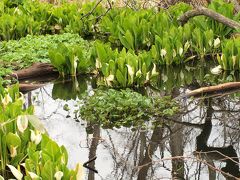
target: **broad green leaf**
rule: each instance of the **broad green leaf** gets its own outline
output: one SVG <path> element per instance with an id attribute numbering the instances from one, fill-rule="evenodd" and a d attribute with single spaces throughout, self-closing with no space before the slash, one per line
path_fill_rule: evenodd
<path id="1" fill-rule="evenodd" d="M 123 74 L 118 70 L 116 72 L 116 78 L 118 82 L 119 82 L 121 86 L 126 87 L 126 81 Z"/>
<path id="2" fill-rule="evenodd" d="M 6 136 L 6 142 L 8 146 L 8 147 L 13 146 L 13 147 L 17 147 L 21 146 L 21 141 L 20 137 L 16 134 L 14 134 L 11 132 L 9 132 Z"/>

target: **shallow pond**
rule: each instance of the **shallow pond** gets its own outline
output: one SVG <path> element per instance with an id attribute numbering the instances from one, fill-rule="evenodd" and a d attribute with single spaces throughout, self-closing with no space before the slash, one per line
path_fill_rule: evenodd
<path id="1" fill-rule="evenodd" d="M 193 100 L 189 99 L 182 99 L 181 103 L 184 113 L 171 119 L 160 119 L 160 125 L 154 128 L 150 123 L 146 124 L 146 128 L 125 128 L 127 127 L 108 129 L 104 129 L 99 126 L 85 121 L 77 116 L 77 112 L 82 104 L 81 98 L 85 95 L 93 95 L 93 90 L 96 86 L 96 80 L 93 78 L 81 78 L 76 81 L 57 81 L 42 88 L 26 94 L 27 102 L 28 105 L 33 104 L 35 107 L 35 113 L 43 122 L 50 136 L 60 144 L 65 146 L 69 153 L 69 167 L 74 168 L 78 162 L 83 163 L 96 156 L 98 158 L 89 164 L 90 170 L 85 167 L 85 179 L 91 180 L 96 179 L 111 180 L 152 179 L 230 179 L 236 177 L 240 177 L 239 166 L 239 158 L 240 150 L 239 145 L 240 131 L 240 111 L 239 94 L 233 94 L 216 98 L 200 99 Z M 209 76 L 207 71 L 195 68 L 187 73 L 182 70 L 169 69 L 163 71 L 157 84 L 157 88 L 146 88 L 143 90 L 144 94 L 161 96 L 167 94 L 175 96 L 190 89 L 193 89 L 205 84 L 204 78 L 211 79 L 211 84 L 226 80 L 226 78 L 237 78 L 231 74 L 224 77 Z"/>

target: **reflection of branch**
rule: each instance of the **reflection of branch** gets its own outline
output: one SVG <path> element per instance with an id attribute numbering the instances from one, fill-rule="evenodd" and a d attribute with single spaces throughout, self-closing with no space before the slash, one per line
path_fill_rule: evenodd
<path id="1" fill-rule="evenodd" d="M 236 177 L 230 174 L 223 171 L 222 170 L 212 166 L 212 165 L 208 163 L 204 160 L 200 159 L 202 158 L 187 156 L 174 156 L 176 157 L 163 158 L 159 160 L 150 162 L 140 166 L 136 167 L 138 170 L 145 167 L 146 166 L 150 165 L 148 164 L 153 164 L 160 163 L 165 161 L 180 160 L 178 159 L 189 161 L 187 160 L 191 159 L 197 162 L 201 162 L 201 163 L 206 165 L 213 170 L 214 170 L 223 174 L 228 177 L 236 178 L 236 179 L 239 177 Z"/>
<path id="2" fill-rule="evenodd" d="M 198 124 L 187 122 L 179 121 L 172 118 L 166 117 L 166 120 L 172 121 L 172 122 L 184 125 L 190 127 L 192 127 L 202 129 L 204 125 L 205 124 Z"/>
<path id="3" fill-rule="evenodd" d="M 205 152 L 199 151 L 195 151 L 194 153 L 195 155 L 199 155 L 204 154 L 202 155 L 215 154 L 219 154 L 219 156 L 218 160 L 222 161 L 229 160 L 230 160 L 235 163 L 240 165 L 240 163 L 236 160 L 233 159 L 233 158 L 226 155 L 217 150 L 213 150 Z M 237 157 L 237 159 L 240 159 L 240 158 Z"/>
<path id="4" fill-rule="evenodd" d="M 96 156 L 92 158 L 83 164 L 83 168 L 84 167 L 96 173 L 98 173 L 98 171 L 88 166 L 88 164 L 96 160 L 97 157 Z"/>
<path id="5" fill-rule="evenodd" d="M 163 136 L 162 129 L 159 127 L 155 127 L 152 135 L 151 140 L 148 145 L 147 148 L 146 153 L 145 151 L 145 156 L 141 162 L 139 162 L 139 166 L 138 167 L 144 164 L 149 164 L 146 166 L 143 167 L 145 168 L 141 168 L 139 169 L 138 178 L 139 180 L 142 179 L 147 179 L 147 174 L 148 170 L 150 167 L 152 161 L 152 157 L 158 146 L 158 145 L 162 139 L 162 134 Z M 160 138 L 159 136 L 160 134 Z"/>
<path id="6" fill-rule="evenodd" d="M 92 139 L 91 145 L 89 151 L 89 159 L 90 159 L 88 163 L 89 165 L 88 164 L 88 169 L 92 170 L 90 172 L 89 170 L 88 179 L 94 179 L 94 173 L 97 173 L 97 170 L 95 170 L 95 161 L 93 161 L 94 158 L 94 160 L 96 159 L 96 155 L 97 147 L 99 142 L 100 132 L 100 126 L 98 125 L 94 125 L 94 130 L 93 135 L 94 139 Z"/>
<path id="7" fill-rule="evenodd" d="M 205 120 L 204 127 L 202 131 L 199 136 L 196 137 L 197 149 L 197 151 L 202 152 L 199 154 L 203 154 L 206 156 L 200 157 L 202 156 L 198 156 L 209 163 L 207 164 L 213 164 L 212 166 L 208 166 L 212 168 L 214 164 L 213 161 L 214 160 L 223 161 L 223 158 L 226 163 L 226 166 L 221 169 L 221 173 L 225 174 L 222 172 L 229 173 L 234 176 L 238 177 L 240 176 L 239 167 L 239 162 L 237 154 L 233 147 L 234 146 L 222 147 L 212 147 L 207 145 L 207 142 L 209 138 L 212 128 L 212 123 L 213 109 L 211 105 L 211 99 L 207 99 L 205 100 L 205 104 L 207 107 L 206 117 Z"/>

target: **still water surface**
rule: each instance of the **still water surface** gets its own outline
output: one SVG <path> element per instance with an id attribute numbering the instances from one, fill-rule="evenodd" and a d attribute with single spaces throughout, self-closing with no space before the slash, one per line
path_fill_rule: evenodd
<path id="1" fill-rule="evenodd" d="M 239 166 L 239 160 L 240 150 L 239 146 L 240 128 L 240 108 L 239 95 L 235 94 L 214 98 L 192 100 L 188 99 L 180 100 L 184 113 L 171 119 L 159 119 L 161 125 L 154 127 L 149 123 L 146 130 L 140 127 L 134 129 L 123 127 L 119 129 L 115 128 L 111 129 L 104 129 L 97 125 L 85 121 L 78 117 L 76 111 L 81 107 L 82 103 L 81 99 L 85 94 L 93 95 L 96 81 L 92 78 L 85 79 L 81 77 L 76 81 L 57 81 L 42 88 L 34 91 L 26 95 L 29 104 L 35 105 L 35 113 L 43 122 L 50 136 L 60 144 L 65 146 L 69 153 L 69 167 L 74 168 L 78 162 L 83 163 L 96 156 L 96 160 L 89 164 L 91 168 L 96 170 L 98 173 L 91 170 L 85 169 L 85 179 L 92 180 L 116 180 L 124 180 L 137 179 L 141 180 L 174 179 L 235 179 L 235 177 L 240 177 Z M 195 70 L 188 74 L 180 70 L 178 71 L 166 70 L 161 76 L 157 84 L 159 90 L 148 88 L 143 90 L 145 94 L 162 96 L 166 94 L 176 96 L 181 93 L 196 88 L 204 83 L 203 78 L 210 78 L 213 85 L 216 79 L 221 79 L 231 78 L 234 80 L 235 76 L 218 77 L 206 76 L 207 72 L 200 72 Z M 70 110 L 68 111 L 64 110 L 66 103 Z"/>

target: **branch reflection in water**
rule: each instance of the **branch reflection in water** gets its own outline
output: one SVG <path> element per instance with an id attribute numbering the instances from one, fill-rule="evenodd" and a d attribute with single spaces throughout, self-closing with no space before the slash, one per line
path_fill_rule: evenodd
<path id="1" fill-rule="evenodd" d="M 55 85 L 49 85 L 41 89 L 33 91 L 28 97 L 28 101 L 32 100 L 36 108 L 36 113 L 43 121 L 51 137 L 61 144 L 64 144 L 69 151 L 70 167 L 72 167 L 78 162 L 85 162 L 96 155 L 98 158 L 88 166 L 98 170 L 99 174 L 86 170 L 86 179 L 90 180 L 97 179 L 158 179 L 218 179 L 222 177 L 229 179 L 236 177 L 240 177 L 239 172 L 239 140 L 240 136 L 239 131 L 239 122 L 240 116 L 237 110 L 240 109 L 238 97 L 229 96 L 225 97 L 205 100 L 185 100 L 181 101 L 186 113 L 178 116 L 173 119 L 159 119 L 158 126 L 152 127 L 152 123 L 147 123 L 145 128 L 123 128 L 104 129 L 100 126 L 83 121 L 80 117 L 76 116 L 76 110 L 81 102 L 81 98 L 84 93 L 92 94 L 92 84 L 96 81 L 92 78 L 86 79 L 82 78 L 76 82 L 67 84 L 63 82 Z M 167 93 L 174 97 L 186 89 L 182 88 Z M 155 92 L 146 88 L 146 94 L 151 94 L 164 95 L 164 92 Z M 68 104 L 69 111 L 62 110 L 65 104 Z M 77 95 L 72 94 L 82 92 Z M 62 99 L 61 94 L 65 96 Z M 56 89 L 58 85 L 60 89 Z"/>

